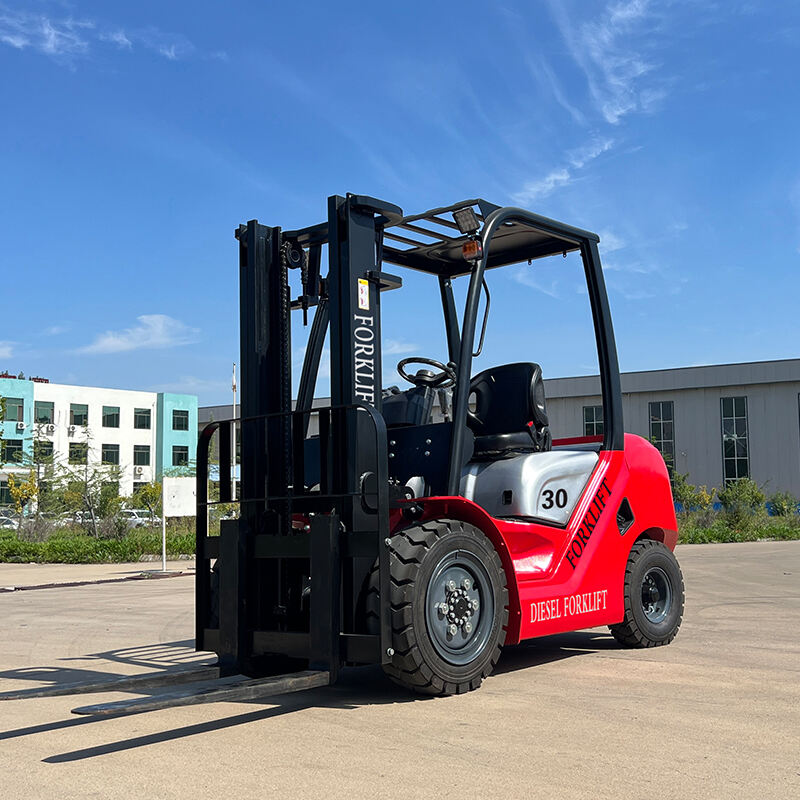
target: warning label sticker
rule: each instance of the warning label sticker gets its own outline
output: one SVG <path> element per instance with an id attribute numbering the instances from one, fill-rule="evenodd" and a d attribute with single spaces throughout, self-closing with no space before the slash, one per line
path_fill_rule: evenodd
<path id="1" fill-rule="evenodd" d="M 358 279 L 358 308 L 361 310 L 369 310 L 369 282 L 365 279 Z"/>

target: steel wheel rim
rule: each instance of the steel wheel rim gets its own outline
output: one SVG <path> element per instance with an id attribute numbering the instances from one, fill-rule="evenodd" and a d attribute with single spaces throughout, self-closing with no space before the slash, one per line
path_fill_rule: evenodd
<path id="1" fill-rule="evenodd" d="M 641 596 L 643 613 L 649 622 L 656 624 L 663 622 L 671 609 L 673 593 L 671 580 L 665 571 L 660 567 L 651 567 L 645 574 L 642 581 Z"/>
<path id="2" fill-rule="evenodd" d="M 426 625 L 431 643 L 439 656 L 448 663 L 459 666 L 471 663 L 483 650 L 490 637 L 493 624 L 495 607 L 492 587 L 488 572 L 479 558 L 465 550 L 446 554 L 436 566 L 426 587 L 425 606 Z"/>

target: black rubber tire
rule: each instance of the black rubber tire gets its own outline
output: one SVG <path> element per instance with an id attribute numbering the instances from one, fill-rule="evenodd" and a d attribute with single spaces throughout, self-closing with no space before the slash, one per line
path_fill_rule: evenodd
<path id="1" fill-rule="evenodd" d="M 384 671 L 394 682 L 418 693 L 429 695 L 448 695 L 464 693 L 478 688 L 484 678 L 490 675 L 498 659 L 505 639 L 508 622 L 508 594 L 505 571 L 494 547 L 481 531 L 468 523 L 447 519 L 426 522 L 400 531 L 392 537 L 390 546 L 391 614 L 394 653 L 391 663 L 384 665 Z M 426 623 L 426 594 L 429 581 L 437 567 L 447 555 L 456 551 L 465 552 L 480 560 L 489 578 L 493 607 L 492 623 L 485 643 L 468 663 L 461 665 L 450 664 L 437 653 Z M 378 572 L 376 564 L 370 576 L 366 600 L 367 628 L 372 634 L 379 631 L 379 603 Z"/>
<path id="2" fill-rule="evenodd" d="M 626 647 L 641 648 L 660 646 L 668 644 L 675 638 L 682 620 L 685 596 L 682 573 L 674 554 L 661 542 L 644 539 L 633 544 L 627 563 L 624 581 L 624 597 L 625 617 L 621 623 L 610 626 L 610 632 L 619 643 Z M 652 570 L 659 571 L 669 579 L 671 594 L 671 599 L 663 620 L 654 623 L 646 616 L 642 594 L 642 588 L 645 577 Z"/>

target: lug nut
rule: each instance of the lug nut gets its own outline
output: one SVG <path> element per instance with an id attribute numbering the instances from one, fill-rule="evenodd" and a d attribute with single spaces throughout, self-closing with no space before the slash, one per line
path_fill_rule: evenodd
<path id="1" fill-rule="evenodd" d="M 478 610 L 479 606 L 479 601 L 478 599 L 474 599 L 472 602 L 472 607 L 474 610 Z"/>
<path id="2" fill-rule="evenodd" d="M 449 626 L 449 632 L 451 636 L 455 636 L 456 632 L 457 634 L 457 629 L 456 625 L 453 624 Z"/>
<path id="3" fill-rule="evenodd" d="M 445 615 L 447 614 L 448 609 L 447 604 L 443 603 L 437 605 L 437 610 L 440 614 Z"/>
<path id="4" fill-rule="evenodd" d="M 447 588 L 451 591 L 455 591 L 456 587 L 456 585 L 454 581 L 453 580 L 449 580 L 447 584 Z"/>
<path id="5" fill-rule="evenodd" d="M 471 582 L 469 578 L 464 578 L 462 582 L 463 589 L 468 591 L 471 587 Z"/>
<path id="6" fill-rule="evenodd" d="M 471 622 L 467 622 L 464 626 L 464 628 L 465 632 L 469 634 L 472 630 L 472 626 Z"/>

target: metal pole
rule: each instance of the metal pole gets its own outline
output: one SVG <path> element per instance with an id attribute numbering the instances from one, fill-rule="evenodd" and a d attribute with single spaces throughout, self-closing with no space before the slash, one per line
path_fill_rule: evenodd
<path id="1" fill-rule="evenodd" d="M 236 363 L 233 361 L 232 386 L 233 399 L 232 410 L 231 435 L 231 468 L 232 472 L 231 477 L 231 497 L 232 501 L 236 501 L 236 402 L 237 392 L 236 369 Z"/>
<path id="2" fill-rule="evenodd" d="M 161 517 L 162 529 L 162 572 L 167 572 L 166 559 L 166 492 L 164 476 L 162 474 L 162 513 Z"/>

